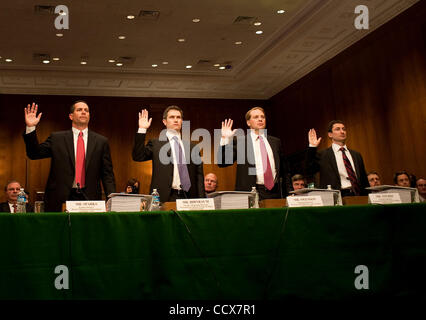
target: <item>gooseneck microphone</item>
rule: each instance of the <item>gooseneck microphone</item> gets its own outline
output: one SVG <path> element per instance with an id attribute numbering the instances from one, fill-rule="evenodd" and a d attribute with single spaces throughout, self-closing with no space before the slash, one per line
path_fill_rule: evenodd
<path id="1" fill-rule="evenodd" d="M 84 192 L 80 187 L 80 183 L 78 181 L 77 184 L 77 193 L 81 193 L 86 201 L 87 201 L 89 200 L 85 193 Z"/>
<path id="2" fill-rule="evenodd" d="M 185 199 L 189 199 L 188 198 L 185 191 L 183 190 L 182 185 L 181 183 L 180 186 L 180 187 L 185 197 Z"/>

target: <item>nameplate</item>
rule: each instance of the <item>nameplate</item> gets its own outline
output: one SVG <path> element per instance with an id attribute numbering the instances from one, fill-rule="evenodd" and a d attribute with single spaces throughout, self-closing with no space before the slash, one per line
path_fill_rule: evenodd
<path id="1" fill-rule="evenodd" d="M 320 195 L 316 195 L 314 196 L 289 196 L 286 198 L 288 207 L 312 207 L 323 206 L 323 202 L 321 197 Z"/>
<path id="2" fill-rule="evenodd" d="M 378 204 L 393 204 L 402 203 L 401 199 L 400 194 L 396 193 L 372 193 L 370 194 L 369 195 L 369 203 Z"/>
<path id="3" fill-rule="evenodd" d="M 215 210 L 215 207 L 213 198 L 204 198 L 202 199 L 177 199 L 176 202 L 176 208 L 178 211 L 199 210 Z"/>
<path id="4" fill-rule="evenodd" d="M 106 210 L 105 201 L 66 201 L 66 211 L 69 212 L 106 212 Z"/>

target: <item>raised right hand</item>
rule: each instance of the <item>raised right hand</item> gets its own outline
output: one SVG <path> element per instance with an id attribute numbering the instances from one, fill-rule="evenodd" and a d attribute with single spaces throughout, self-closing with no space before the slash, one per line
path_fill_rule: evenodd
<path id="1" fill-rule="evenodd" d="M 310 129 L 308 135 L 309 144 L 315 146 L 313 147 L 317 147 L 319 145 L 322 138 L 320 137 L 318 140 L 317 135 L 315 129 Z"/>
<path id="2" fill-rule="evenodd" d="M 233 120 L 231 119 L 225 119 L 225 121 L 222 121 L 222 125 L 221 132 L 222 138 L 229 138 L 233 136 L 236 132 L 237 131 L 236 129 L 232 130 Z"/>
<path id="3" fill-rule="evenodd" d="M 31 127 L 36 126 L 39 122 L 42 115 L 40 112 L 38 116 L 36 116 L 38 107 L 38 105 L 34 103 L 32 105 L 28 104 L 27 108 L 25 108 L 25 120 L 26 126 Z"/>
<path id="4" fill-rule="evenodd" d="M 148 111 L 145 109 L 144 109 L 140 112 L 139 113 L 139 120 L 138 125 L 139 123 L 139 128 L 148 129 L 150 126 L 152 121 L 152 117 L 151 119 L 150 117 L 148 121 Z"/>

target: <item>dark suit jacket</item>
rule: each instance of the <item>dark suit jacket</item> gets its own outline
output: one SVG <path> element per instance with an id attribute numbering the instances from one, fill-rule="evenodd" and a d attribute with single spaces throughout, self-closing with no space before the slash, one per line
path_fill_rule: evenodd
<path id="1" fill-rule="evenodd" d="M 11 212 L 10 209 L 9 203 L 7 202 L 3 202 L 1 203 L 0 204 L 0 212 Z M 33 206 L 29 203 L 27 203 L 26 206 L 26 212 L 34 212 L 34 210 Z"/>
<path id="2" fill-rule="evenodd" d="M 62 205 L 68 198 L 70 194 L 75 176 L 75 156 L 72 129 L 67 131 L 53 132 L 46 141 L 40 144 L 38 142 L 36 131 L 23 135 L 26 146 L 26 152 L 28 157 L 33 160 L 36 159 L 51 158 L 51 166 L 45 192 L 45 212 L 58 212 L 62 211 Z M 102 181 L 106 197 L 115 191 L 115 180 L 108 141 L 106 137 L 100 135 L 88 129 L 88 138 L 85 165 L 85 188 L 84 192 L 89 200 L 102 200 L 102 192 L 100 181 Z"/>
<path id="3" fill-rule="evenodd" d="M 252 140 L 250 134 L 244 136 L 234 137 L 233 142 L 223 146 L 220 146 L 218 152 L 218 167 L 226 167 L 231 165 L 237 160 L 237 170 L 235 188 L 236 191 L 251 191 L 252 187 L 256 186 L 256 171 L 253 146 Z M 271 147 L 273 153 L 276 171 L 275 183 L 279 183 L 282 177 L 282 183 L 280 186 L 283 196 L 287 196 L 290 187 L 288 168 L 281 145 L 281 141 L 279 138 L 267 135 L 267 139 Z M 238 153 L 237 155 L 238 143 L 245 148 L 241 150 L 246 150 L 243 163 L 238 163 Z M 249 174 L 249 169 L 253 172 L 255 174 Z"/>
<path id="4" fill-rule="evenodd" d="M 132 157 L 134 161 L 145 161 L 152 160 L 152 177 L 150 189 L 150 193 L 155 188 L 160 193 L 160 202 L 166 202 L 169 200 L 172 187 L 173 175 L 173 163 L 167 164 L 163 164 L 160 160 L 160 150 L 167 150 L 167 157 L 171 157 L 171 149 L 169 141 L 161 141 L 158 139 L 152 139 L 145 145 L 146 134 L 136 133 Z M 203 166 L 198 148 L 194 148 L 195 144 L 191 144 L 190 147 L 191 161 L 187 165 L 188 170 L 191 183 L 191 187 L 188 192 L 188 198 L 205 198 Z M 198 159 L 200 164 L 193 163 L 194 157 L 199 157 Z M 187 161 L 190 157 L 186 157 Z"/>
<path id="5" fill-rule="evenodd" d="M 341 188 L 340 176 L 338 171 L 336 159 L 332 147 L 321 151 L 317 153 L 317 148 L 309 147 L 307 153 L 306 170 L 308 174 L 314 174 L 319 171 L 320 175 L 320 188 L 327 188 L 327 185 L 331 185 L 333 189 L 340 190 Z M 361 194 L 363 195 L 367 194 L 365 188 L 369 186 L 367 177 L 362 157 L 360 153 L 354 150 L 348 149 L 352 157 L 354 163 L 357 179 L 361 189 Z"/>

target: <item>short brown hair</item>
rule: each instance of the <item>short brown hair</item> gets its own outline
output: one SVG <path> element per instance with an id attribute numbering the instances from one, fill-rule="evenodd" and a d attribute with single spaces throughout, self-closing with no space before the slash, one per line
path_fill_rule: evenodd
<path id="1" fill-rule="evenodd" d="M 254 107 L 252 108 L 246 113 L 245 118 L 246 120 L 250 120 L 251 116 L 251 112 L 255 110 L 259 110 L 263 112 L 264 116 L 265 114 L 265 112 L 263 108 L 261 107 Z"/>
<path id="2" fill-rule="evenodd" d="M 408 172 L 404 170 L 400 170 L 402 171 L 398 171 L 394 174 L 394 178 L 393 179 L 395 184 L 397 184 L 397 180 L 400 175 L 406 175 L 408 178 L 410 182 L 411 185 L 411 180 L 410 176 Z"/>
<path id="3" fill-rule="evenodd" d="M 380 176 L 377 171 L 371 171 L 367 173 L 367 177 L 370 175 L 374 174 L 380 177 Z"/>
<path id="4" fill-rule="evenodd" d="M 331 134 L 334 124 L 341 124 L 345 125 L 345 123 L 343 121 L 339 120 L 333 120 L 329 122 L 328 127 L 328 132 L 330 132 Z"/>
<path id="5" fill-rule="evenodd" d="M 74 102 L 70 107 L 70 114 L 74 112 L 75 108 L 75 105 L 78 103 L 85 103 L 88 107 L 88 103 L 86 101 L 82 100 L 78 100 Z"/>
<path id="6" fill-rule="evenodd" d="M 164 110 L 163 115 L 163 119 L 167 119 L 168 112 L 171 110 L 176 110 L 180 112 L 182 118 L 183 120 L 183 112 L 181 108 L 175 105 L 170 105 L 172 106 L 169 106 Z"/>
<path id="7" fill-rule="evenodd" d="M 300 180 L 303 180 L 306 184 L 306 181 L 303 175 L 299 174 L 296 174 L 292 176 L 291 180 L 292 182 Z"/>
<path id="8" fill-rule="evenodd" d="M 20 183 L 16 180 L 9 180 L 5 186 L 4 189 L 6 193 L 7 190 L 9 185 L 13 183 L 17 183 L 22 187 Z"/>

